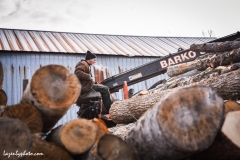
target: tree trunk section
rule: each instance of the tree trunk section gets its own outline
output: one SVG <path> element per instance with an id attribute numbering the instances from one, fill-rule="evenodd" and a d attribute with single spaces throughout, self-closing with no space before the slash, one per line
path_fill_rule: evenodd
<path id="1" fill-rule="evenodd" d="M 216 42 L 200 44 L 194 44 L 190 45 L 190 50 L 196 52 L 220 52 L 229 51 L 235 49 L 240 48 L 240 41 L 227 41 L 223 42 Z"/>
<path id="2" fill-rule="evenodd" d="M 111 107 L 109 112 L 113 121 L 114 122 L 118 124 L 126 124 L 134 122 L 138 119 L 139 119 L 141 115 L 153 105 L 161 99 L 168 93 L 172 92 L 176 89 L 183 87 L 184 86 L 179 86 L 181 87 L 170 89 L 160 91 L 156 90 L 151 94 L 141 96 L 137 96 L 130 99 L 119 101 L 114 102 Z M 225 100 L 236 100 L 240 98 L 240 69 L 238 69 L 238 70 L 214 77 L 210 77 L 209 79 L 203 80 L 200 82 L 194 83 L 186 86 L 204 85 L 212 87 L 217 93 L 219 96 Z"/>
<path id="3" fill-rule="evenodd" d="M 46 140 L 51 141 L 55 143 L 59 146 L 64 148 L 72 154 L 81 154 L 87 151 L 93 146 L 96 141 L 98 137 L 98 132 L 100 132 L 101 133 L 105 131 L 98 130 L 98 127 L 95 120 L 80 119 L 76 119 L 66 123 L 66 124 L 55 129 L 50 133 L 46 139 Z"/>
<path id="4" fill-rule="evenodd" d="M 23 159 L 23 157 L 19 157 L 11 155 L 8 154 L 14 153 L 15 154 L 16 152 L 20 153 L 25 151 L 26 152 L 30 151 L 30 149 L 32 145 L 32 136 L 30 131 L 26 125 L 21 121 L 20 120 L 6 117 L 1 117 L 0 120 L 0 154 L 1 152 L 0 157 L 1 160 L 5 160 L 9 159 L 14 160 Z"/>
<path id="5" fill-rule="evenodd" d="M 7 104 L 7 96 L 5 92 L 3 91 L 5 90 L 0 89 L 0 105 L 6 106 Z"/>
<path id="6" fill-rule="evenodd" d="M 227 51 L 223 53 L 216 56 L 217 57 L 212 57 L 208 63 L 207 61 L 207 65 L 210 67 L 214 68 L 218 66 L 220 66 L 229 65 L 233 63 L 240 62 L 240 48 L 236 49 L 235 49 L 231 51 Z"/>
<path id="7" fill-rule="evenodd" d="M 42 131 L 43 124 L 40 113 L 38 111 L 33 105 L 27 104 L 23 104 L 19 103 L 19 104 L 8 106 L 7 106 L 2 114 L 2 117 L 16 118 L 20 120 L 26 124 L 30 130 L 32 134 L 35 133 L 41 133 Z"/>
<path id="8" fill-rule="evenodd" d="M 37 137 L 34 137 L 33 140 L 33 144 L 31 150 L 32 155 L 25 156 L 25 159 L 23 160 L 73 160 L 73 157 L 65 150 L 59 147 L 55 144 L 52 142 L 48 142 Z M 34 154 L 38 154 L 37 156 L 35 155 L 34 157 Z"/>
<path id="9" fill-rule="evenodd" d="M 236 112 L 232 112 L 228 113 L 224 122 L 221 132 L 219 132 L 211 146 L 202 152 L 199 153 L 188 158 L 190 160 L 214 160 L 212 159 L 221 160 L 239 160 L 240 158 L 240 132 L 239 128 L 240 122 L 240 111 L 234 111 Z"/>
<path id="10" fill-rule="evenodd" d="M 147 95 L 133 97 L 133 98 L 120 101 L 115 101 L 112 105 L 109 111 L 110 114 L 113 122 L 117 124 L 126 124 L 134 122 L 141 117 L 146 110 L 150 108 L 157 102 L 165 96 L 167 92 L 168 93 L 172 91 L 170 90 L 166 90 L 163 92 L 159 92 L 151 94 L 147 94 Z"/>
<path id="11" fill-rule="evenodd" d="M 138 120 L 133 128 L 129 133 L 125 141 L 133 148 L 140 159 L 145 160 L 157 160 L 180 159 L 207 148 L 213 141 L 222 124 L 224 111 L 223 101 L 210 87 L 200 86 L 182 88 L 166 96 L 163 100 L 156 104 L 150 109 Z"/>
<path id="12" fill-rule="evenodd" d="M 192 62 L 188 62 L 181 64 L 170 66 L 167 68 L 167 73 L 169 77 L 173 77 L 187 72 L 195 69 L 196 67 L 197 61 L 190 61 Z"/>
<path id="13" fill-rule="evenodd" d="M 125 141 L 124 141 L 120 138 L 114 135 L 110 134 L 105 134 L 100 138 L 98 142 L 94 144 L 94 145 L 85 157 L 82 156 L 76 159 L 87 160 L 136 160 L 136 158 L 133 151 Z"/>
<path id="14" fill-rule="evenodd" d="M 49 65 L 40 68 L 36 71 L 32 77 L 31 81 L 28 85 L 20 101 L 22 103 L 27 103 L 32 104 L 38 109 L 41 114 L 43 121 L 43 132 L 48 132 L 58 121 L 67 111 L 74 102 L 75 102 L 79 95 L 81 88 L 79 81 L 75 74 L 70 74 L 67 68 L 60 65 Z"/>

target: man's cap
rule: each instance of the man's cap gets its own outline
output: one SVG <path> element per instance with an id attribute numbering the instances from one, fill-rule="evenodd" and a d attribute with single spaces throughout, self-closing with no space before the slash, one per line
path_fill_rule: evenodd
<path id="1" fill-rule="evenodd" d="M 92 52 L 88 50 L 85 57 L 85 60 L 89 60 L 97 57 L 96 56 L 96 55 L 92 53 L 90 53 Z"/>

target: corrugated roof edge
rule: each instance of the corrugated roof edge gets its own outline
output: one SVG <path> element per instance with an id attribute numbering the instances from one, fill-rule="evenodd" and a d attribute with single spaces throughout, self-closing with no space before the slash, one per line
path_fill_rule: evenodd
<path id="1" fill-rule="evenodd" d="M 110 34 L 106 34 L 90 33 L 86 33 L 70 32 L 57 31 L 41 30 L 36 30 L 26 29 L 22 29 L 6 28 L 0 28 L 0 29 L 7 30 L 12 30 L 27 31 L 42 32 L 46 32 L 61 33 L 77 34 L 95 35 L 99 35 L 114 36 L 121 36 L 136 37 L 146 37 L 161 38 L 201 38 L 205 39 L 203 38 L 207 39 L 218 38 L 216 37 L 193 37 L 181 36 L 183 37 L 179 36 L 151 36 L 135 35 L 126 35 Z"/>

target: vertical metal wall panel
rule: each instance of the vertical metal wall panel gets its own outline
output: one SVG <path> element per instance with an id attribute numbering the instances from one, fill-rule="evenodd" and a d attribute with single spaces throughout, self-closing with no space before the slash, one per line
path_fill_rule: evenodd
<path id="1" fill-rule="evenodd" d="M 21 98 L 23 94 L 23 79 L 28 79 L 30 83 L 32 77 L 36 70 L 43 66 L 51 64 L 57 64 L 62 65 L 69 69 L 70 73 L 73 73 L 76 65 L 78 61 L 85 58 L 85 54 L 51 54 L 39 52 L 35 53 L 28 53 L 8 52 L 4 52 L 0 51 L 0 60 L 2 63 L 4 72 L 3 89 L 6 93 L 8 97 L 8 101 L 7 105 L 17 104 Z M 100 69 L 103 69 L 104 78 L 107 78 L 106 70 L 112 76 L 119 74 L 119 66 L 123 72 L 134 68 L 147 63 L 156 59 L 152 57 L 135 57 L 115 56 L 101 55 L 97 55 L 97 61 L 96 65 L 100 66 Z M 129 89 L 132 88 L 134 89 L 134 94 L 141 90 L 147 89 L 162 78 L 166 79 L 169 78 L 165 75 L 161 75 L 142 82 L 129 86 Z M 69 110 L 63 118 L 59 121 L 57 125 L 63 124 L 73 119 L 77 118 L 78 106 L 74 104 Z M 121 100 L 123 99 L 123 92 L 120 88 L 119 92 L 113 93 L 114 98 Z M 94 70 L 92 70 L 92 74 L 94 74 Z"/>

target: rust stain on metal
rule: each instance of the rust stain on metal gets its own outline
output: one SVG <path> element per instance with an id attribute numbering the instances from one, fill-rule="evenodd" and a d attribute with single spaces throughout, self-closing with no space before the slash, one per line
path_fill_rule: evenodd
<path id="1" fill-rule="evenodd" d="M 52 43 L 56 48 L 58 51 L 59 52 L 61 52 L 57 45 L 55 44 L 51 37 L 51 35 L 50 37 L 48 33 L 46 33 L 46 35 Z"/>
<path id="2" fill-rule="evenodd" d="M 2 64 L 1 60 L 0 63 L 0 86 L 2 86 L 3 82 L 4 74 Z M 1 89 L 1 88 L 0 87 L 0 89 Z"/>
<path id="3" fill-rule="evenodd" d="M 31 51 L 35 51 L 34 50 L 31 45 L 28 39 L 23 31 L 21 31 L 21 35 L 22 34 L 24 38 L 27 43 L 28 47 Z"/>
<path id="4" fill-rule="evenodd" d="M 41 38 L 44 43 L 43 43 L 46 48 L 48 48 L 48 50 L 52 52 L 52 51 L 48 44 L 40 33 L 38 33 L 39 37 Z"/>
<path id="5" fill-rule="evenodd" d="M 60 33 L 60 35 L 62 38 L 74 52 L 78 52 L 75 48 L 67 39 L 64 35 Z M 71 52 L 72 52 L 72 51 L 71 50 Z"/>
<path id="6" fill-rule="evenodd" d="M 5 29 L 4 32 L 4 33 L 6 37 L 8 42 L 11 49 L 11 50 L 15 50 L 15 48 L 13 44 L 9 35 Z"/>
<path id="7" fill-rule="evenodd" d="M 21 43 L 21 42 L 15 30 L 13 30 L 13 33 L 15 37 L 16 41 L 17 44 L 20 50 L 23 51 L 25 50 L 22 44 Z"/>
<path id="8" fill-rule="evenodd" d="M 11 71 L 14 76 L 14 67 L 15 66 L 11 65 Z"/>
<path id="9" fill-rule="evenodd" d="M 60 37 L 55 33 L 53 33 L 53 35 L 61 45 L 65 50 L 67 52 L 71 52 L 61 39 L 62 38 L 58 38 Z"/>
<path id="10" fill-rule="evenodd" d="M 5 46 L 4 46 L 2 41 L 0 37 L 0 43 L 2 50 L 5 50 Z"/>
<path id="11" fill-rule="evenodd" d="M 24 66 L 24 79 L 26 79 L 26 66 Z"/>
<path id="12" fill-rule="evenodd" d="M 110 76 L 110 74 L 108 68 L 105 68 L 106 79 L 107 78 L 111 77 Z"/>
<path id="13" fill-rule="evenodd" d="M 41 46 L 36 38 L 32 32 L 30 31 L 29 33 L 31 37 L 35 43 L 39 50 L 40 51 L 44 52 L 43 48 Z"/>
<path id="14" fill-rule="evenodd" d="M 73 41 L 74 41 L 77 46 L 83 50 L 84 50 L 80 44 L 79 46 L 79 44 L 75 39 L 75 37 L 74 39 L 72 35 L 69 35 L 69 38 Z"/>
<path id="15" fill-rule="evenodd" d="M 95 82 L 99 82 L 99 78 L 98 69 L 97 70 L 94 66 L 94 70 Z"/>
<path id="16" fill-rule="evenodd" d="M 118 67 L 119 73 L 122 73 L 123 71 L 120 67 L 119 65 Z"/>

